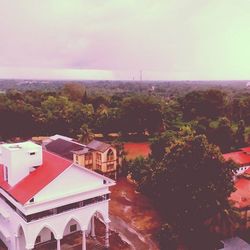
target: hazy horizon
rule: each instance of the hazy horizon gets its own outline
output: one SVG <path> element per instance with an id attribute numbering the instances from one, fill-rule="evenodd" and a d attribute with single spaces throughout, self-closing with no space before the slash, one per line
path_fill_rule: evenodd
<path id="1" fill-rule="evenodd" d="M 0 30 L 1 34 L 0 45 L 0 78 L 18 79 L 79 80 L 140 80 L 140 70 L 143 71 L 142 80 L 243 80 L 250 79 L 250 46 L 250 1 L 244 0 L 227 0 L 215 1 L 185 0 L 181 1 L 171 0 L 161 0 L 153 2 L 149 0 L 125 0 L 108 0 L 104 2 L 99 0 L 76 0 L 72 1 L 62 0 L 25 1 L 21 0 L 0 0 Z"/>

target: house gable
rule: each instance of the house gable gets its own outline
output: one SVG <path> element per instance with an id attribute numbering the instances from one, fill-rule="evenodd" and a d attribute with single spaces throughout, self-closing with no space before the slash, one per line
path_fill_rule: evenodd
<path id="1" fill-rule="evenodd" d="M 76 166 L 77 165 L 73 165 L 61 174 L 38 193 L 34 197 L 34 202 L 41 202 L 59 198 L 66 197 L 72 195 L 86 192 L 94 190 L 100 188 L 105 187 L 103 183 L 106 183 L 105 178 L 99 175 L 94 174 L 88 171 L 84 168 Z"/>

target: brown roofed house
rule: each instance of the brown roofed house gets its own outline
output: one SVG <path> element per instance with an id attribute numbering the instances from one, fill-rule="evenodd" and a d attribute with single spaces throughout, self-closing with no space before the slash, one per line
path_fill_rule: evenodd
<path id="1" fill-rule="evenodd" d="M 50 137 L 51 141 L 44 146 L 47 150 L 57 154 L 63 157 L 71 160 L 75 163 L 95 171 L 111 178 L 116 179 L 118 157 L 117 156 L 117 149 L 110 144 L 101 141 L 95 140 L 91 141 L 88 145 L 84 145 L 74 141 L 73 139 L 71 140 L 66 139 L 62 136 L 57 135 L 57 137 Z"/>

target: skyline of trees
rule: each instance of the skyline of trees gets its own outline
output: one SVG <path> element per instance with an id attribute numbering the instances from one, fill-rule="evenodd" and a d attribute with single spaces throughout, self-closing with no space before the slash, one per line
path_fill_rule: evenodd
<path id="1" fill-rule="evenodd" d="M 205 134 L 210 142 L 220 146 L 222 152 L 228 152 L 246 144 L 250 134 L 250 117 L 249 113 L 250 103 L 250 94 L 238 92 L 232 93 L 225 90 L 214 89 L 196 90 L 180 94 L 179 90 L 170 96 L 158 95 L 158 92 L 146 91 L 145 85 L 141 94 L 139 89 L 134 92 L 120 92 L 120 82 L 116 87 L 110 95 L 91 93 L 91 87 L 75 83 L 67 83 L 61 88 L 53 92 L 39 90 L 22 92 L 15 90 L 9 90 L 5 93 L 0 93 L 0 137 L 5 140 L 15 137 L 28 138 L 34 135 L 48 135 L 59 133 L 77 138 L 81 127 L 85 125 L 94 133 L 102 133 L 106 139 L 109 133 L 119 133 L 124 140 L 131 138 L 131 134 L 143 139 L 158 137 L 164 137 L 166 133 L 176 133 L 187 125 L 197 134 Z M 99 86 L 101 90 L 106 84 Z M 128 91 L 133 87 L 129 84 Z"/>

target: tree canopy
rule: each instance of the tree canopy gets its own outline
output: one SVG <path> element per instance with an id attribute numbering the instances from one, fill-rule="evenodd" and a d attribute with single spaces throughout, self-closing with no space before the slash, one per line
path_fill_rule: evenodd
<path id="1" fill-rule="evenodd" d="M 140 174 L 138 174 L 138 168 L 132 169 L 132 176 L 136 176 L 136 180 L 140 191 L 145 193 L 151 197 L 159 207 L 163 214 L 166 222 L 173 226 L 174 230 L 178 233 L 179 237 L 184 241 L 191 237 L 196 237 L 200 230 L 205 230 L 204 225 L 205 221 L 214 216 L 220 211 L 222 211 L 226 208 L 230 207 L 228 199 L 230 195 L 234 190 L 234 186 L 232 178 L 233 174 L 232 171 L 235 166 L 234 162 L 225 162 L 218 147 L 209 143 L 204 135 L 194 136 L 190 135 L 178 139 L 167 148 L 163 159 L 159 161 L 151 161 L 140 168 Z"/>

